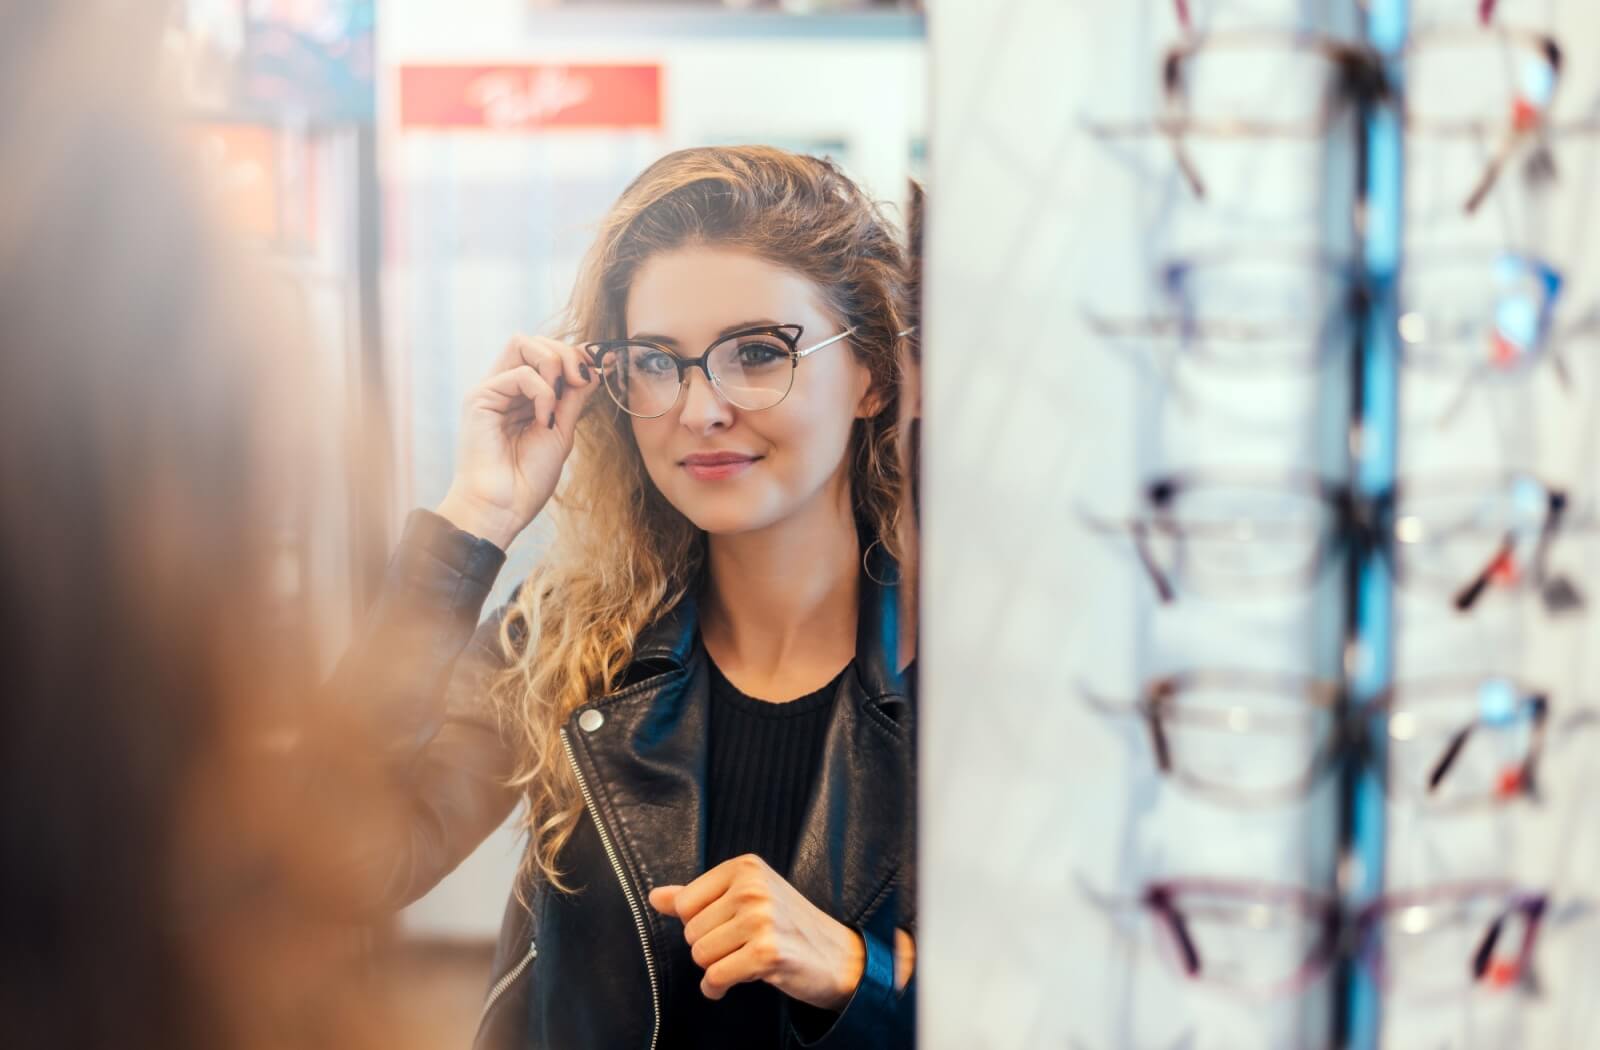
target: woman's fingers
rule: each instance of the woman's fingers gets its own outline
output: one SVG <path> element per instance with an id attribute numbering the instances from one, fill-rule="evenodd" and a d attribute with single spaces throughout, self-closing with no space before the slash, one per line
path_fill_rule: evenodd
<path id="1" fill-rule="evenodd" d="M 480 386 L 476 400 L 485 407 L 510 421 L 522 418 L 531 410 L 531 418 L 535 423 L 554 419 L 557 406 L 555 389 L 530 365 L 520 365 L 492 376 Z"/>
<path id="2" fill-rule="evenodd" d="M 764 974 L 770 969 L 772 961 L 772 950 L 763 942 L 758 940 L 748 942 L 730 954 L 726 955 L 707 968 L 700 984 L 703 995 L 714 1000 L 720 1000 L 730 988 L 739 983 L 762 979 Z"/>
<path id="3" fill-rule="evenodd" d="M 517 336 L 510 340 L 496 361 L 496 369 L 467 398 L 471 408 L 494 413 L 509 439 L 524 440 L 533 428 L 559 432 L 563 447 L 569 450 L 574 446 L 577 424 L 589 399 L 600 386 L 600 375 L 587 365 L 583 351 L 546 337 Z"/>
<path id="4" fill-rule="evenodd" d="M 535 337 L 516 335 L 511 338 L 504 349 L 491 366 L 488 379 L 507 373 L 524 366 L 534 369 L 552 388 L 559 373 L 559 365 L 550 351 Z"/>
<path id="5" fill-rule="evenodd" d="M 524 364 L 531 366 L 536 365 L 536 361 L 528 359 L 531 352 L 531 338 L 520 334 L 513 336 L 492 363 L 485 378 L 486 380 Z"/>
<path id="6" fill-rule="evenodd" d="M 691 958 L 703 969 L 708 969 L 720 960 L 740 949 L 751 939 L 745 924 L 736 921 L 725 922 L 710 929 L 691 943 Z"/>
<path id="7" fill-rule="evenodd" d="M 737 904 L 729 895 L 725 894 L 703 908 L 684 924 L 684 934 L 687 941 L 691 946 L 720 926 L 726 923 L 736 915 L 738 910 Z"/>
<path id="8" fill-rule="evenodd" d="M 573 388 L 585 388 L 599 380 L 589 365 L 587 352 L 578 347 L 552 340 L 561 356 L 568 385 Z"/>
<path id="9" fill-rule="evenodd" d="M 555 391 L 562 392 L 566 389 L 584 388 L 594 383 L 599 378 L 589 366 L 585 352 L 579 348 L 548 337 L 518 335 L 512 338 L 496 362 L 492 375 L 523 365 L 532 366 Z"/>
<path id="10" fill-rule="evenodd" d="M 484 406 L 500 415 L 505 425 L 528 425 L 553 430 L 559 428 L 563 438 L 570 446 L 578 421 L 587 402 L 599 386 L 593 382 L 579 388 L 566 385 L 563 374 L 557 374 L 553 384 L 530 365 L 520 365 L 490 377 L 478 390 Z"/>
<path id="11" fill-rule="evenodd" d="M 561 432 L 570 445 L 575 433 L 577 423 L 588 401 L 600 389 L 599 377 L 595 375 L 591 381 L 583 385 L 561 384 L 561 388 L 556 391 L 558 395 L 555 416 L 555 425 Z"/>

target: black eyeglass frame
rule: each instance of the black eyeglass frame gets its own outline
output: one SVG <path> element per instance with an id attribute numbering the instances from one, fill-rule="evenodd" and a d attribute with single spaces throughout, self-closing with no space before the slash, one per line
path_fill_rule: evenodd
<path id="1" fill-rule="evenodd" d="M 1089 705 L 1104 715 L 1132 714 L 1144 725 L 1157 771 L 1198 795 L 1238 807 L 1272 806 L 1303 796 L 1344 760 L 1376 766 L 1382 776 L 1388 771 L 1374 761 L 1373 734 L 1386 729 L 1397 703 L 1414 695 L 1423 699 L 1501 678 L 1514 687 L 1516 709 L 1532 728 L 1527 752 L 1517 770 L 1515 790 L 1474 801 L 1501 804 L 1517 796 L 1535 801 L 1540 798 L 1538 772 L 1552 730 L 1549 693 L 1507 676 L 1454 676 L 1425 679 L 1388 688 L 1359 710 L 1348 703 L 1348 692 L 1336 681 L 1300 675 L 1210 667 L 1160 676 L 1147 680 L 1136 700 L 1124 702 L 1105 699 L 1084 688 L 1079 691 Z M 1330 729 L 1307 760 L 1303 774 L 1273 791 L 1233 788 L 1187 776 L 1173 756 L 1174 723 L 1181 719 L 1179 697 L 1188 689 L 1213 687 L 1249 689 L 1260 695 L 1278 693 L 1291 703 L 1301 702 L 1307 710 L 1327 712 Z M 1426 791 L 1438 790 L 1483 718 L 1463 718 L 1443 751 L 1428 768 Z M 1600 717 L 1595 710 L 1582 707 L 1565 715 L 1556 727 L 1563 734 L 1594 726 Z"/>
<path id="2" fill-rule="evenodd" d="M 600 372 L 608 394 L 622 411 L 637 418 L 651 419 L 666 415 L 682 397 L 689 370 L 699 368 L 713 387 L 742 411 L 764 411 L 781 403 L 792 389 L 794 372 L 800 360 L 819 350 L 852 336 L 856 330 L 853 325 L 840 333 L 804 349 L 797 347 L 805 329 L 798 324 L 752 326 L 723 334 L 695 358 L 686 358 L 664 344 L 650 340 L 632 339 L 603 340 L 586 343 L 583 348 L 590 358 L 591 367 Z M 750 408 L 740 404 L 730 396 L 720 380 L 709 369 L 709 358 L 713 352 L 731 340 L 758 335 L 770 335 L 780 340 L 787 349 L 791 368 L 784 392 L 772 405 Z M 607 356 L 633 346 L 647 347 L 665 354 L 674 362 L 677 372 L 678 389 L 675 397 L 661 412 L 649 414 L 636 412 L 628 408 L 613 388 L 608 378 L 608 369 L 614 367 L 606 361 Z"/>
<path id="3" fill-rule="evenodd" d="M 1170 574 L 1162 568 L 1151 546 L 1152 534 L 1159 533 L 1181 541 L 1185 532 L 1170 518 L 1170 510 L 1186 491 L 1212 486 L 1291 492 L 1321 502 L 1327 513 L 1320 525 L 1312 558 L 1298 582 L 1305 586 L 1313 585 L 1335 553 L 1374 550 L 1388 557 L 1397 579 L 1404 583 L 1394 552 L 1398 522 L 1396 508 L 1411 486 L 1401 485 L 1373 496 L 1361 497 L 1348 485 L 1310 474 L 1263 475 L 1196 472 L 1159 477 L 1145 484 L 1142 501 L 1149 512 L 1120 526 L 1090 518 L 1088 523 L 1101 531 L 1126 529 L 1132 536 L 1136 552 L 1162 603 L 1172 603 L 1178 592 Z M 1545 598 L 1564 607 L 1582 606 L 1582 599 L 1564 578 L 1549 575 L 1548 558 L 1553 542 L 1564 526 L 1569 504 L 1568 494 L 1524 473 L 1510 472 L 1496 479 L 1504 483 L 1527 479 L 1538 485 L 1546 505 L 1531 560 L 1531 582 L 1538 587 L 1566 587 L 1560 594 L 1548 589 Z M 1509 532 L 1492 557 L 1473 578 L 1454 589 L 1451 605 L 1459 612 L 1469 612 L 1488 590 L 1504 557 L 1515 551 L 1517 534 Z"/>
<path id="4" fill-rule="evenodd" d="M 1395 95 L 1381 56 L 1372 47 L 1320 33 L 1259 28 L 1188 37 L 1166 49 L 1159 64 L 1163 112 L 1153 119 L 1133 123 L 1085 121 L 1089 132 L 1110 137 L 1154 133 L 1166 139 L 1183 179 L 1197 199 L 1207 198 L 1207 185 L 1185 143 L 1188 138 L 1318 138 L 1328 133 L 1338 115 L 1388 103 Z M 1199 53 L 1276 47 L 1321 56 L 1333 66 L 1333 94 L 1323 111 L 1304 121 L 1196 120 L 1191 114 L 1184 69 Z M 1408 133 L 1445 138 L 1499 136 L 1499 142 L 1461 206 L 1466 215 L 1475 213 L 1500 180 L 1506 165 L 1524 144 L 1533 143 L 1532 170 L 1546 179 L 1555 178 L 1555 162 L 1549 139 L 1556 135 L 1593 132 L 1597 126 L 1587 120 L 1555 125 L 1548 116 L 1561 81 L 1563 55 L 1559 42 L 1547 33 L 1493 24 L 1486 18 L 1479 27 L 1434 29 L 1417 37 L 1408 48 L 1410 53 L 1474 35 L 1489 37 L 1538 55 L 1552 71 L 1552 102 L 1533 115 L 1514 114 L 1508 121 L 1491 118 L 1462 122 L 1403 115 Z"/>
<path id="5" fill-rule="evenodd" d="M 1471 984 L 1502 986 L 1507 976 L 1528 982 L 1541 927 L 1556 909 L 1547 893 L 1526 890 L 1508 881 L 1443 883 L 1384 895 L 1358 907 L 1345 907 L 1332 895 L 1301 886 L 1215 877 L 1179 877 L 1147 881 L 1133 896 L 1114 896 L 1095 891 L 1081 875 L 1077 879 L 1080 892 L 1103 914 L 1133 911 L 1147 913 L 1172 940 L 1175 950 L 1173 964 L 1187 980 L 1206 980 L 1209 976 L 1204 955 L 1189 928 L 1186 899 L 1192 895 L 1225 897 L 1239 904 L 1291 909 L 1306 918 L 1317 930 L 1300 965 L 1254 996 L 1269 1000 L 1303 991 L 1342 958 L 1357 961 L 1382 981 L 1389 977 L 1382 950 L 1383 925 L 1391 916 L 1410 911 L 1425 916 L 1433 910 L 1472 900 L 1489 900 L 1499 905 L 1484 926 L 1465 968 Z M 1498 949 L 1510 948 L 1511 968 L 1504 976 L 1494 965 Z M 1507 944 L 1507 924 L 1514 916 L 1523 920 L 1520 938 L 1513 929 Z M 1591 909 L 1587 900 L 1571 903 L 1567 909 L 1581 916 Z"/>

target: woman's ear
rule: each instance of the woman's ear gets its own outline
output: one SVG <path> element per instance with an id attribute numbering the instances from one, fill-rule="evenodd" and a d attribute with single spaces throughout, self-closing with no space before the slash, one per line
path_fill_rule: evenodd
<path id="1" fill-rule="evenodd" d="M 921 385 L 920 362 L 908 359 L 900 384 L 900 400 L 902 420 L 921 419 Z M 883 384 L 873 380 L 858 403 L 856 418 L 871 418 L 883 411 L 891 400 Z"/>
<path id="2" fill-rule="evenodd" d="M 884 410 L 890 400 L 882 384 L 872 380 L 867 388 L 858 401 L 855 417 L 865 419 L 875 417 Z"/>
<path id="3" fill-rule="evenodd" d="M 879 414 L 889 402 L 882 384 L 867 365 L 859 361 L 854 361 L 850 363 L 855 371 L 856 380 L 855 385 L 859 391 L 854 416 L 859 419 L 869 419 Z"/>

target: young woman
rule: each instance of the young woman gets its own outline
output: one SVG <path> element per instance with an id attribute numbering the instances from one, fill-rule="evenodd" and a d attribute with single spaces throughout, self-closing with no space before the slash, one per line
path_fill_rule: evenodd
<path id="1" fill-rule="evenodd" d="M 361 733 L 380 733 L 409 802 L 364 848 L 383 903 L 396 906 L 425 892 L 522 802 L 529 847 L 508 909 L 479 1044 L 510 1048 L 910 1046 L 912 1041 L 912 603 L 900 575 L 913 561 L 901 382 L 911 340 L 907 254 L 878 210 L 832 163 L 775 149 L 747 147 L 680 151 L 655 162 L 621 195 L 585 263 L 571 302 L 567 338 L 514 338 L 466 402 L 455 481 L 436 513 L 413 513 L 368 626 L 342 671 Z M 548 554 L 509 604 L 472 632 L 507 545 L 539 514 L 555 512 L 557 533 Z"/>

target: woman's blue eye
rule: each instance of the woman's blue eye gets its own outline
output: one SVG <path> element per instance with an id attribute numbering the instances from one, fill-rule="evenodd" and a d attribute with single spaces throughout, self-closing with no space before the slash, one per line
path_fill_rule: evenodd
<path id="1" fill-rule="evenodd" d="M 787 349 L 767 342 L 756 341 L 739 345 L 736 359 L 741 366 L 747 368 L 770 366 L 789 356 Z"/>
<path id="2" fill-rule="evenodd" d="M 671 354 L 660 351 L 645 351 L 636 355 L 633 366 L 637 371 L 653 375 L 660 375 L 676 372 L 676 366 Z"/>

